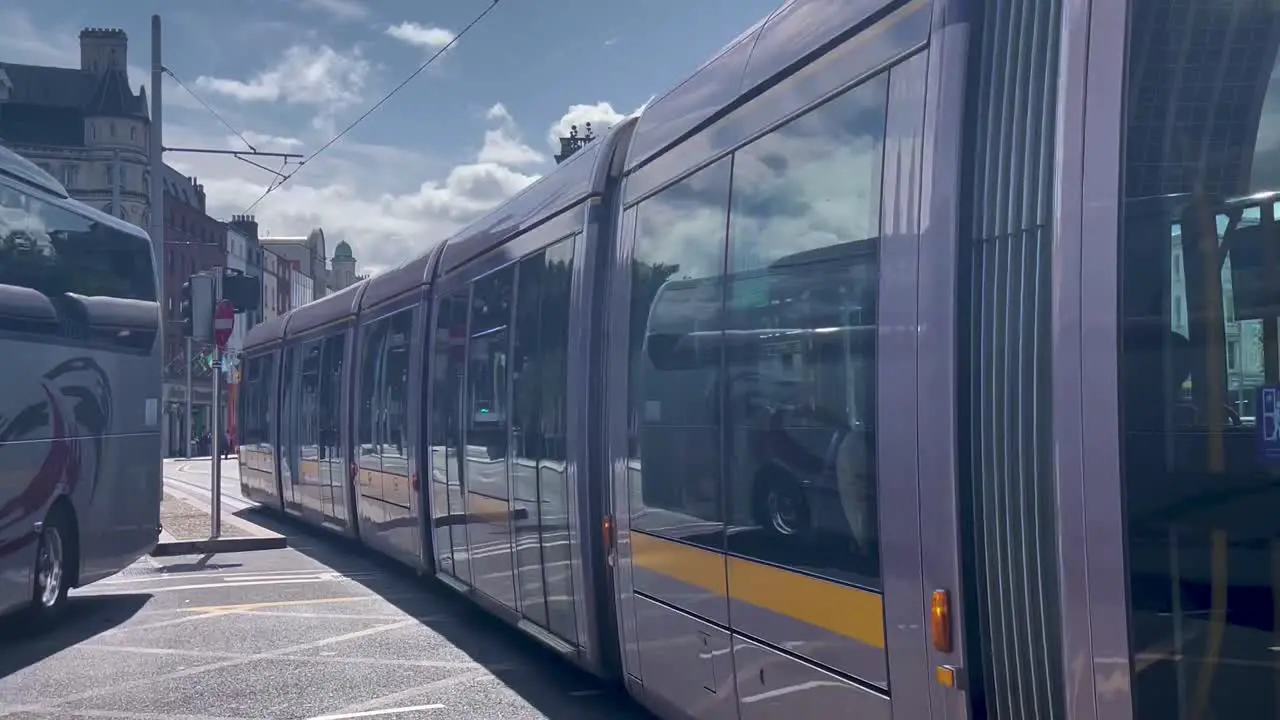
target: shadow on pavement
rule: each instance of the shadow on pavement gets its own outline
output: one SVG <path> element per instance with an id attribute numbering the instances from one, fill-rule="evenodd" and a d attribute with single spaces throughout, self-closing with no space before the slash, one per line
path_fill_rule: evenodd
<path id="1" fill-rule="evenodd" d="M 0 618 L 0 680 L 66 649 L 122 624 L 130 619 L 153 597 L 150 593 L 129 594 L 71 597 L 62 620 L 58 626 L 47 632 L 35 633 L 14 617 Z"/>
<path id="2" fill-rule="evenodd" d="M 619 682 L 612 683 L 590 676 L 544 645 L 487 612 L 431 576 L 419 576 L 411 569 L 358 543 L 256 507 L 235 512 L 235 516 L 291 538 L 289 548 L 331 568 L 349 568 L 352 554 L 388 573 L 399 582 L 389 583 L 361 575 L 351 579 L 410 616 L 422 618 L 422 623 L 498 677 L 504 684 L 551 720 L 597 719 L 605 716 L 613 720 L 652 720 L 653 716 L 634 703 Z M 589 697 L 569 695 L 595 689 L 601 694 Z M 427 616 L 449 615 L 447 620 L 431 620 Z"/>
<path id="3" fill-rule="evenodd" d="M 168 563 L 163 566 L 163 574 L 178 574 L 186 572 L 199 572 L 219 570 L 225 570 L 243 567 L 243 563 L 215 563 L 211 561 L 216 553 L 205 553 L 194 562 L 176 563 Z"/>

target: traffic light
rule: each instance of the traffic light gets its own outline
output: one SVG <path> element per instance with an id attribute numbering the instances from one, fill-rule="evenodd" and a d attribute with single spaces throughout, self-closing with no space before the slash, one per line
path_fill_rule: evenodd
<path id="1" fill-rule="evenodd" d="M 231 302 L 237 313 L 250 312 L 256 312 L 262 310 L 262 287 L 261 278 L 245 275 L 240 271 L 228 268 L 224 273 L 222 281 L 222 298 Z"/>
<path id="2" fill-rule="evenodd" d="M 192 316 L 192 290 L 189 278 L 182 286 L 180 305 L 180 312 L 183 328 L 182 337 L 191 337 L 193 329 Z"/>

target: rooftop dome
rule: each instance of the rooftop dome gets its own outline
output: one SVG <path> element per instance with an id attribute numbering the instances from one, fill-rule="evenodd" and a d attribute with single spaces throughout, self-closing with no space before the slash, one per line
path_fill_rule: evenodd
<path id="1" fill-rule="evenodd" d="M 335 248 L 333 259 L 350 259 L 354 260 L 352 249 L 350 245 L 345 241 L 340 241 Z"/>

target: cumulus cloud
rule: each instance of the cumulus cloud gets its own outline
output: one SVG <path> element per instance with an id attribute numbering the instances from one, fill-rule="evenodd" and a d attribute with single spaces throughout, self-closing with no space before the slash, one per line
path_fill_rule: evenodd
<path id="1" fill-rule="evenodd" d="M 372 67 L 359 50 L 340 51 L 327 45 L 316 46 L 294 45 L 287 48 L 274 64 L 258 72 L 247 80 L 200 76 L 195 80 L 196 88 L 244 103 L 284 103 L 313 106 L 321 110 L 321 115 L 316 118 L 317 128 L 325 125 L 334 112 L 361 102 L 364 98 L 364 90 L 371 75 Z"/>
<path id="2" fill-rule="evenodd" d="M 609 128 L 627 117 L 615 110 L 610 103 L 601 101 L 594 104 L 579 104 L 571 105 L 563 116 L 551 125 L 547 134 L 548 145 L 558 152 L 560 147 L 559 138 L 569 136 L 572 126 L 577 126 L 580 133 L 585 131 L 586 124 L 590 123 L 594 133 L 600 135 Z"/>
<path id="3" fill-rule="evenodd" d="M 390 37 L 410 45 L 434 51 L 444 47 L 456 38 L 456 34 L 452 31 L 444 28 L 424 25 L 409 21 L 404 21 L 397 25 L 387 27 L 384 33 Z"/>
<path id="4" fill-rule="evenodd" d="M 485 111 L 487 127 L 471 160 L 449 167 L 427 156 L 400 148 L 345 140 L 309 163 L 306 170 L 270 194 L 254 211 L 263 232 L 280 235 L 302 234 L 314 226 L 323 228 L 331 246 L 343 239 L 351 243 L 362 269 L 379 272 L 409 259 L 522 190 L 552 168 L 549 156 L 526 144 L 512 112 L 498 102 Z M 196 176 L 206 189 L 209 213 L 220 218 L 241 212 L 262 194 L 271 178 L 270 174 L 222 156 L 176 156 L 168 162 L 187 175 Z M 194 129 L 169 126 L 165 133 L 174 144 L 236 148 L 243 146 L 236 137 L 224 134 L 212 139 Z M 245 138 L 262 149 L 299 148 L 300 139 L 246 131 Z"/>
<path id="5" fill-rule="evenodd" d="M 539 163 L 546 160 L 545 156 L 522 141 L 518 127 L 509 112 L 501 103 L 497 103 L 486 112 L 486 119 L 500 123 L 497 127 L 486 131 L 483 145 L 478 157 L 478 161 L 495 163 L 508 166 L 521 166 Z"/>

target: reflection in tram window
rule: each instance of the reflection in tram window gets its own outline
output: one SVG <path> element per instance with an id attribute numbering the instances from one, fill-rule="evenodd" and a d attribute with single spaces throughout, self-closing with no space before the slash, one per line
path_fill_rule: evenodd
<path id="1" fill-rule="evenodd" d="M 888 80 L 883 75 L 761 138 L 735 155 L 729 241 L 730 281 L 727 290 L 727 415 L 732 426 L 728 488 L 731 506 L 728 551 L 873 587 L 879 583 L 875 445 L 875 344 L 880 190 Z"/>
<path id="2" fill-rule="evenodd" d="M 357 489 L 368 498 L 381 499 L 382 491 L 379 476 L 381 466 L 375 428 L 377 419 L 377 381 L 382 350 L 389 327 L 389 318 L 382 318 L 364 327 L 361 334 L 362 346 L 360 364 L 359 402 L 356 415 L 357 453 L 360 469 Z"/>
<path id="3" fill-rule="evenodd" d="M 578 642 L 572 577 L 571 538 L 566 460 L 568 357 L 574 237 L 569 237 L 519 263 L 512 383 L 512 436 L 514 441 L 512 471 L 515 506 L 526 509 L 527 516 L 516 520 L 517 564 L 523 615 L 571 643 Z"/>
<path id="4" fill-rule="evenodd" d="M 465 563 L 466 542 L 465 527 L 454 521 L 463 514 L 460 419 L 466 330 L 468 293 L 464 291 L 460 294 L 443 298 L 440 302 L 433 356 L 428 368 L 432 381 L 430 416 L 427 426 L 431 433 L 431 470 L 436 551 L 439 568 L 465 580 L 470 580 Z"/>
<path id="5" fill-rule="evenodd" d="M 508 413 L 510 328 L 512 320 L 515 265 L 509 265 L 475 281 L 472 286 L 466 380 L 465 435 L 465 466 L 468 545 L 476 589 L 513 609 L 518 605 L 515 571 L 510 495 L 508 487 L 508 453 L 510 430 Z"/>
<path id="6" fill-rule="evenodd" d="M 340 444 L 341 418 L 341 384 L 345 335 L 340 333 L 324 338 L 322 352 L 322 367 L 320 383 L 319 448 L 321 463 L 320 472 L 327 496 L 322 504 L 326 513 L 332 512 L 337 518 L 345 518 L 345 496 L 342 490 L 346 471 Z"/>
<path id="7" fill-rule="evenodd" d="M 639 205 L 632 277 L 630 387 L 630 493 L 632 497 L 631 527 L 719 549 L 723 547 L 721 479 L 722 467 L 719 396 L 720 350 L 713 337 L 722 327 L 722 286 L 730 162 L 723 159 L 645 201 Z M 693 359 L 674 368 L 660 365 L 667 348 L 675 343 Z"/>
<path id="8" fill-rule="evenodd" d="M 408 474 L 408 460 L 405 442 L 407 417 L 406 410 L 409 340 L 412 327 L 413 311 L 407 308 L 390 316 L 379 381 L 380 391 L 377 409 L 379 420 L 375 431 L 380 449 L 383 490 L 383 500 L 406 509 L 410 506 Z"/>
<path id="9" fill-rule="evenodd" d="M 296 482 L 304 487 L 302 497 L 297 499 L 310 509 L 319 510 L 319 438 L 320 422 L 318 418 L 320 406 L 321 342 L 317 340 L 301 346 L 302 355 L 298 422 L 299 434 L 296 439 L 299 450 L 299 471 L 301 476 Z"/>
<path id="10" fill-rule="evenodd" d="M 1178 3 L 1136 0 L 1131 5 L 1121 263 L 1122 312 L 1122 432 L 1130 591 L 1135 718 L 1274 718 L 1280 711 L 1280 634 L 1280 488 L 1274 392 L 1280 385 L 1280 190 L 1280 69 L 1275 63 L 1280 11 L 1276 3 L 1228 3 L 1206 0 Z"/>

